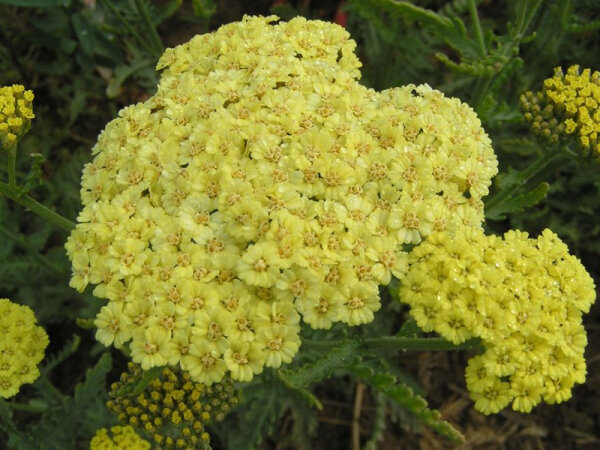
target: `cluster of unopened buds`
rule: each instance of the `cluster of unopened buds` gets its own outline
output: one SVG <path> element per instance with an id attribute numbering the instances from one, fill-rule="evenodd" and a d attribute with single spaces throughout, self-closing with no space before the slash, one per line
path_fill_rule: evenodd
<path id="1" fill-rule="evenodd" d="M 233 386 L 231 379 L 227 378 L 212 386 L 207 386 L 192 381 L 189 374 L 177 369 L 164 368 L 158 376 L 149 382 L 140 393 L 128 393 L 126 387 L 138 385 L 143 372 L 138 365 L 129 362 L 128 371 L 122 374 L 120 380 L 112 384 L 108 406 L 115 413 L 121 423 L 138 428 L 159 448 L 210 449 L 210 436 L 204 429 L 208 423 L 221 421 L 229 411 L 239 400 L 239 394 Z"/>

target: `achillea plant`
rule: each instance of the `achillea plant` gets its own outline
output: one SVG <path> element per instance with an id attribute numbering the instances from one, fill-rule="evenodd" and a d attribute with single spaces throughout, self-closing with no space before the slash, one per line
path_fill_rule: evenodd
<path id="1" fill-rule="evenodd" d="M 32 93 L 19 86 L 0 88 L 0 146 L 7 151 L 7 182 L 0 181 L 0 193 L 71 233 L 65 246 L 73 267 L 70 285 L 81 293 L 90 285 L 94 295 L 107 301 L 95 317 L 76 321 L 84 328 L 96 327 L 96 339 L 132 358 L 126 371 L 102 399 L 113 360 L 107 349 L 69 398 L 52 385 L 48 373 L 78 348 L 79 336 L 50 358 L 33 390 L 41 396 L 26 403 L 0 401 L 0 431 L 9 435 L 9 444 L 21 449 L 56 429 L 55 447 L 72 448 L 91 438 L 91 448 L 211 448 L 207 426 L 221 421 L 239 401 L 238 389 L 244 389 L 247 400 L 231 422 L 213 428 L 227 448 L 255 448 L 283 414 L 294 422 L 291 444 L 307 448 L 321 402 L 306 387 L 338 372 L 351 375 L 409 411 L 425 425 L 456 442 L 463 436 L 392 370 L 381 350 L 476 350 L 466 369 L 466 384 L 477 410 L 489 415 L 509 406 L 526 413 L 541 402 L 558 403 L 569 399 L 573 385 L 584 382 L 586 334 L 580 320 L 595 299 L 593 280 L 555 234 L 547 229 L 535 240 L 516 230 L 499 237 L 483 235 L 484 198 L 499 164 L 474 109 L 425 85 L 409 85 L 377 92 L 359 84 L 361 66 L 348 33 L 338 25 L 298 18 L 283 23 L 275 17 L 248 17 L 165 52 L 145 1 L 135 3 L 151 32 L 147 39 L 127 26 L 134 39 L 160 57 L 157 68 L 162 71 L 157 93 L 145 101 L 126 108 L 102 131 L 81 179 L 82 210 L 74 224 L 28 195 L 40 175 L 40 158 L 25 175 L 17 163 L 19 140 L 30 127 Z M 548 184 L 530 190 L 530 182 L 569 154 L 559 147 L 574 135 L 583 154 L 598 154 L 598 74 L 575 67 L 546 81 L 542 92 L 522 96 L 525 120 L 554 146 L 521 172 L 510 171 L 484 206 L 489 220 L 500 220 L 544 198 Z M 538 6 L 524 2 L 509 35 L 493 40 L 499 50 L 489 50 L 473 1 L 468 4 L 475 34 L 473 43 L 458 16 L 449 19 L 405 2 L 382 2 L 410 20 L 422 17 L 465 59 L 458 65 L 442 58 L 451 67 L 478 77 L 472 101 L 491 125 L 519 115 L 495 95 L 519 65 L 512 56 Z M 48 339 L 29 309 L 0 299 L 0 396 L 7 398 L 36 378 Z M 394 280 L 420 331 L 410 320 L 397 330 L 396 316 L 354 333 L 334 324 L 356 326 L 370 323 L 381 306 L 380 289 Z M 376 400 L 371 448 L 382 434 L 390 404 L 383 397 L 372 396 Z M 26 434 L 14 425 L 15 411 L 43 416 Z M 262 374 L 265 368 L 279 369 L 292 362 L 304 344 L 303 352 L 291 367 Z M 106 406 L 123 426 L 108 428 L 114 421 L 102 408 Z M 360 448 L 360 433 L 352 433 L 353 447 Z M 31 249 L 17 237 L 13 240 L 28 253 Z M 56 423 L 71 422 L 71 428 L 57 429 Z M 421 331 L 438 333 L 441 337 L 424 337 Z M 41 253 L 36 260 L 54 267 Z M 121 22 L 128 19 L 112 7 Z"/>
<path id="2" fill-rule="evenodd" d="M 249 17 L 165 52 L 157 66 L 163 71 L 157 94 L 145 102 L 126 108 L 102 133 L 93 151 L 96 157 L 83 171 L 81 195 L 84 207 L 66 247 L 73 264 L 72 286 L 80 290 L 93 283 L 95 296 L 110 300 L 97 316 L 97 338 L 106 345 L 129 346 L 133 360 L 145 369 L 167 364 L 180 366 L 197 382 L 212 384 L 229 373 L 234 380 L 249 381 L 265 367 L 277 368 L 290 362 L 300 347 L 300 318 L 313 328 L 329 328 L 335 321 L 355 325 L 371 322 L 380 305 L 378 285 L 389 284 L 392 275 L 402 279 L 406 268 L 406 244 L 417 244 L 433 232 L 481 226 L 484 196 L 498 165 L 489 140 L 471 108 L 426 86 L 407 86 L 377 93 L 358 84 L 360 63 L 353 52 L 355 45 L 344 29 L 336 25 L 299 18 L 274 24 L 276 18 Z"/>
<path id="3" fill-rule="evenodd" d="M 588 338 L 581 322 L 582 313 L 587 312 L 595 299 L 595 284 L 577 258 L 569 254 L 566 246 L 551 230 L 546 230 L 536 239 L 529 239 L 526 232 L 510 231 L 504 237 L 486 236 L 479 230 L 462 235 L 434 234 L 412 251 L 409 257 L 409 270 L 400 291 L 400 298 L 411 306 L 411 313 L 422 330 L 436 332 L 456 345 L 472 338 L 480 338 L 486 348 L 484 353 L 471 359 L 466 370 L 466 382 L 477 409 L 486 414 L 496 413 L 510 404 L 517 411 L 528 412 L 543 399 L 549 403 L 559 403 L 570 398 L 572 385 L 585 382 L 586 366 L 583 352 Z"/>
<path id="4" fill-rule="evenodd" d="M 21 385 L 34 382 L 40 376 L 38 365 L 44 357 L 44 351 L 48 344 L 48 337 L 44 329 L 36 324 L 37 321 L 32 310 L 26 306 L 16 304 L 7 299 L 0 299 L 0 397 L 8 398 L 17 394 Z"/>

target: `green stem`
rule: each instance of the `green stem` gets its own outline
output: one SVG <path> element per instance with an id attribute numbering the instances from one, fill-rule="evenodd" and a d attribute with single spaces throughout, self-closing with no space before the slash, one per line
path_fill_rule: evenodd
<path id="1" fill-rule="evenodd" d="M 101 0 L 108 8 L 112 13 L 123 25 L 127 30 L 142 46 L 147 48 L 152 51 L 152 47 L 136 30 L 119 12 L 113 4 L 111 0 Z"/>
<path id="2" fill-rule="evenodd" d="M 376 338 L 369 338 L 357 342 L 357 346 L 363 347 L 367 350 L 386 350 L 390 351 L 411 350 L 434 351 L 471 350 L 481 350 L 482 346 L 479 340 L 470 340 L 458 345 L 452 343 L 442 338 L 413 338 L 397 336 L 387 336 Z M 302 347 L 320 351 L 331 349 L 338 347 L 344 343 L 344 341 L 315 341 L 307 339 L 302 339 Z"/>
<path id="3" fill-rule="evenodd" d="M 485 43 L 483 38 L 483 34 L 480 22 L 478 15 L 477 8 L 475 0 L 469 0 L 469 10 L 474 29 L 475 37 L 478 43 L 480 56 L 485 57 L 487 53 Z"/>
<path id="4" fill-rule="evenodd" d="M 45 406 L 36 406 L 17 403 L 7 402 L 5 403 L 13 410 L 31 412 L 39 413 L 43 413 L 47 411 L 49 407 Z"/>
<path id="5" fill-rule="evenodd" d="M 485 210 L 489 211 L 498 205 L 507 198 L 513 194 L 535 176 L 544 170 L 552 162 L 567 155 L 561 150 L 553 149 L 552 151 L 545 151 L 528 167 L 522 172 L 517 183 L 513 184 L 498 192 L 485 202 Z"/>
<path id="6" fill-rule="evenodd" d="M 8 149 L 8 165 L 7 167 L 9 179 L 9 185 L 12 189 L 16 187 L 16 145 L 11 145 Z"/>
<path id="7" fill-rule="evenodd" d="M 158 53 L 159 57 L 164 51 L 164 47 L 161 39 L 157 31 L 156 27 L 152 21 L 148 10 L 146 4 L 141 0 L 136 0 L 136 5 L 142 16 L 149 33 L 154 44 L 155 49 Z"/>
<path id="8" fill-rule="evenodd" d="M 31 211 L 47 220 L 54 225 L 70 232 L 76 225 L 75 223 L 52 210 L 37 201 L 28 195 L 18 192 L 17 188 L 5 183 L 0 183 L 0 193 L 20 204 Z"/>
<path id="9" fill-rule="evenodd" d="M 492 83 L 494 75 L 483 78 L 479 78 L 476 83 L 471 100 L 471 105 L 473 105 L 474 110 L 479 114 L 481 110 L 481 104 L 487 93 Z"/>

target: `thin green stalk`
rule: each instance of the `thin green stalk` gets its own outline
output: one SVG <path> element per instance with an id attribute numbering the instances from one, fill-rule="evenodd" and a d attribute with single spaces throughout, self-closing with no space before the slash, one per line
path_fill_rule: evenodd
<path id="1" fill-rule="evenodd" d="M 16 145 L 13 145 L 8 148 L 8 165 L 7 167 L 9 179 L 9 185 L 12 189 L 16 187 Z"/>
<path id="2" fill-rule="evenodd" d="M 146 4 L 141 0 L 135 0 L 137 7 L 141 14 L 154 45 L 155 49 L 160 56 L 164 51 L 164 47 L 161 39 L 157 31 L 156 27 L 152 21 L 148 10 Z"/>
<path id="3" fill-rule="evenodd" d="M 151 43 L 147 42 L 136 30 L 119 12 L 113 4 L 111 0 L 101 0 L 109 9 L 114 16 L 118 19 L 132 36 L 137 39 L 140 44 L 148 49 L 152 52 L 152 47 Z"/>
<path id="4" fill-rule="evenodd" d="M 471 350 L 481 350 L 481 343 L 477 340 L 472 340 L 456 345 L 442 338 L 413 338 L 397 336 L 384 336 L 386 337 L 372 338 L 357 341 L 357 347 L 361 347 L 367 350 L 385 350 L 392 351 L 411 350 L 434 351 Z M 332 349 L 343 345 L 345 341 L 315 341 L 307 339 L 302 339 L 302 347 L 320 351 Z"/>
<path id="5" fill-rule="evenodd" d="M 7 402 L 6 403 L 12 410 L 21 411 L 40 413 L 44 413 L 48 410 L 48 406 L 36 406 L 17 403 Z"/>
<path id="6" fill-rule="evenodd" d="M 12 187 L 8 184 L 4 183 L 0 183 L 0 194 L 4 195 L 32 211 L 34 213 L 44 218 L 54 225 L 70 232 L 76 225 L 74 222 L 66 218 L 45 206 L 28 195 L 23 194 L 19 192 L 16 187 Z"/>
<path id="7" fill-rule="evenodd" d="M 475 37 L 478 43 L 480 56 L 485 57 L 487 51 L 485 43 L 483 38 L 483 34 L 480 22 L 478 15 L 477 8 L 475 0 L 469 0 L 469 10 L 474 29 Z"/>
<path id="8" fill-rule="evenodd" d="M 521 172 L 520 181 L 501 190 L 491 197 L 485 203 L 485 210 L 488 211 L 492 209 L 514 193 L 523 186 L 530 180 L 544 170 L 552 162 L 560 158 L 565 158 L 566 154 L 561 150 L 554 149 L 553 151 L 544 151 L 531 165 Z"/>

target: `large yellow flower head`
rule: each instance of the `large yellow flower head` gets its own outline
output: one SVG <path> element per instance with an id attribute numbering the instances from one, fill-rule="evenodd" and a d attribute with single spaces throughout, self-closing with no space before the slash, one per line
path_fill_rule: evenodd
<path id="1" fill-rule="evenodd" d="M 7 299 L 0 299 L 0 397 L 7 398 L 16 395 L 21 385 L 35 381 L 40 376 L 38 365 L 44 356 L 44 351 L 49 342 L 48 337 L 44 329 L 37 325 L 33 311 L 27 306 L 16 304 Z"/>
<path id="2" fill-rule="evenodd" d="M 521 104 L 525 118 L 530 124 L 534 132 L 555 143 L 561 138 L 572 136 L 576 138 L 580 150 L 585 156 L 589 156 L 596 160 L 600 159 L 600 143 L 598 138 L 600 131 L 600 72 L 585 69 L 581 72 L 578 65 L 570 66 L 565 75 L 560 67 L 556 68 L 553 77 L 545 80 L 541 91 L 535 94 L 527 92 L 521 96 Z"/>
<path id="3" fill-rule="evenodd" d="M 472 231 L 464 235 L 434 234 L 412 251 L 409 260 L 410 268 L 400 291 L 401 300 L 410 305 L 412 315 L 423 330 L 437 332 L 457 345 L 471 338 L 480 338 L 486 349 L 484 353 L 471 359 L 466 370 L 466 382 L 477 409 L 487 414 L 496 413 L 511 403 L 514 410 L 528 412 L 543 399 L 549 403 L 558 403 L 570 398 L 572 385 L 584 382 L 586 371 L 584 353 L 587 337 L 581 322 L 583 312 L 587 312 L 595 299 L 594 282 L 577 258 L 569 254 L 568 249 L 552 231 L 546 230 L 536 239 L 530 239 L 524 232 L 510 231 L 503 237 L 486 236 L 480 231 Z"/>
<path id="4" fill-rule="evenodd" d="M 22 85 L 13 85 L 11 86 L 0 87 L 0 147 L 7 147 L 15 144 L 18 138 L 28 130 L 31 120 L 35 117 L 32 108 L 32 103 L 34 96 L 30 90 L 25 90 Z"/>
<path id="5" fill-rule="evenodd" d="M 149 450 L 151 447 L 150 443 L 137 435 L 134 429 L 130 426 L 114 426 L 110 428 L 110 435 L 106 428 L 99 429 L 90 442 L 90 450 Z"/>
<path id="6" fill-rule="evenodd" d="M 95 160 L 84 168 L 81 193 L 84 207 L 66 247 L 73 264 L 72 286 L 81 290 L 92 282 L 95 295 L 110 300 L 97 316 L 98 340 L 119 347 L 130 341 L 132 358 L 144 368 L 178 363 L 201 383 L 218 382 L 228 371 L 235 380 L 248 381 L 265 366 L 276 368 L 291 361 L 299 347 L 300 315 L 312 328 L 329 328 L 335 321 L 356 325 L 370 322 L 380 305 L 377 285 L 389 283 L 392 275 L 402 278 L 406 265 L 405 244 L 416 244 L 433 231 L 480 226 L 483 219 L 482 199 L 498 166 L 489 140 L 471 108 L 426 86 L 407 86 L 378 93 L 358 84 L 360 63 L 353 52 L 355 45 L 344 29 L 334 24 L 297 18 L 285 23 L 273 17 L 248 17 L 165 52 L 158 65 L 163 71 L 157 94 L 146 101 L 120 111 L 120 117 L 108 124 L 94 149 Z"/>

